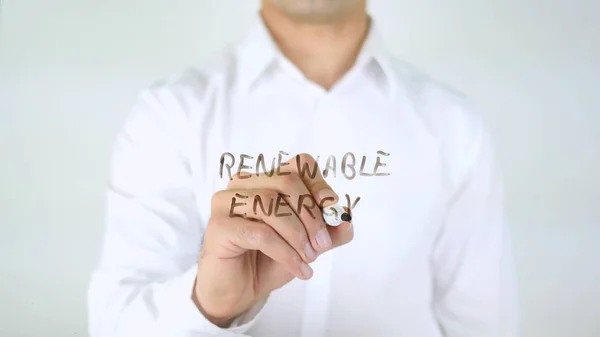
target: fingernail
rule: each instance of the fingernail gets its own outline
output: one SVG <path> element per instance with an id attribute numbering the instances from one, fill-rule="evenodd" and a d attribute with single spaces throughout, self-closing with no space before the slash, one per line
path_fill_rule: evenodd
<path id="1" fill-rule="evenodd" d="M 318 232 L 316 239 L 317 243 L 321 248 L 325 248 L 330 247 L 332 243 L 331 238 L 327 230 L 328 229 L 323 229 Z"/>
<path id="2" fill-rule="evenodd" d="M 300 270 L 304 277 L 308 278 L 312 277 L 313 273 L 313 271 L 311 267 L 308 264 L 302 263 L 300 267 Z"/>
<path id="3" fill-rule="evenodd" d="M 329 189 L 324 189 L 320 191 L 319 191 L 318 195 L 320 200 L 321 206 L 329 206 L 334 204 L 337 197 L 337 196 L 334 192 Z M 324 204 L 323 202 L 324 198 L 329 198 Z"/>
<path id="4" fill-rule="evenodd" d="M 318 255 L 317 253 L 312 247 L 309 241 L 305 246 L 304 251 L 307 258 L 311 260 L 315 260 L 316 259 Z"/>

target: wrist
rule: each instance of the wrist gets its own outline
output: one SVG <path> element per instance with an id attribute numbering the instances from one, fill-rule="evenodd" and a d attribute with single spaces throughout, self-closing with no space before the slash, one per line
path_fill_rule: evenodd
<path id="1" fill-rule="evenodd" d="M 228 328 L 232 323 L 237 316 L 233 314 L 220 313 L 216 313 L 204 307 L 201 302 L 198 296 L 198 293 L 195 286 L 193 292 L 192 299 L 197 308 L 204 317 L 209 321 L 215 325 L 221 328 Z"/>

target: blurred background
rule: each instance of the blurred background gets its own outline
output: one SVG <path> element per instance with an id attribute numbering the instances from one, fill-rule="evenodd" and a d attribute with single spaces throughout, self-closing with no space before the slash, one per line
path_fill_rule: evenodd
<path id="1" fill-rule="evenodd" d="M 200 66 L 242 35 L 254 21 L 260 0 L 157 0 L 151 1 L 129 0 L 0 0 L 0 22 L 0 336 L 87 336 L 85 296 L 90 273 L 97 261 L 103 229 L 104 191 L 112 142 L 138 91 L 156 80 L 179 74 L 186 66 Z M 523 337 L 600 337 L 600 73 L 600 2 L 596 0 L 455 0 L 372 0 L 370 6 L 391 52 L 466 93 L 483 108 L 496 139 L 500 160 L 505 174 L 508 211 L 514 243 L 520 291 Z"/>

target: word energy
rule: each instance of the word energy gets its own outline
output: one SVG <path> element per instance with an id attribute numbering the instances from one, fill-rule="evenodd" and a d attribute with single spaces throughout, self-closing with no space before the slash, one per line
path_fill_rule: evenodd
<path id="1" fill-rule="evenodd" d="M 250 202 L 252 202 L 252 212 L 254 216 L 258 215 L 258 207 L 260 207 L 261 212 L 266 216 L 284 217 L 293 215 L 290 211 L 294 211 L 298 216 L 305 210 L 314 219 L 316 218 L 312 211 L 316 209 L 317 205 L 321 210 L 325 202 L 334 200 L 334 198 L 329 197 L 322 199 L 318 206 L 312 194 L 304 194 L 299 196 L 296 205 L 297 205 L 295 210 L 292 209 L 292 202 L 290 195 L 280 194 L 279 193 L 276 199 L 270 198 L 267 211 L 264 204 L 264 203 L 260 195 L 256 195 L 250 200 L 250 196 L 237 193 L 232 198 L 229 216 L 232 217 L 240 217 L 244 218 L 248 217 L 248 213 L 236 213 L 234 209 L 237 207 L 243 208 Z M 347 208 L 350 210 L 354 209 L 361 198 L 357 197 L 351 205 L 350 200 L 350 196 L 346 193 Z M 287 207 L 287 211 L 281 209 Z"/>

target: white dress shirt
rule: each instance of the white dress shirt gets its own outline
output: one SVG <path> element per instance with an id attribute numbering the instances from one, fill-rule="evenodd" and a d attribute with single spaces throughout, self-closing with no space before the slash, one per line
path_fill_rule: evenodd
<path id="1" fill-rule="evenodd" d="M 108 186 L 107 225 L 100 262 L 93 275 L 89 291 L 89 328 L 92 337 L 204 336 L 309 337 L 341 336 L 462 337 L 517 337 L 516 293 L 509 237 L 503 213 L 501 182 L 493 154 L 493 143 L 481 117 L 461 94 L 387 54 L 374 25 L 355 65 L 329 92 L 309 81 L 280 53 L 260 18 L 255 29 L 213 64 L 155 84 L 143 90 L 116 141 Z M 309 281 L 294 280 L 237 319 L 227 330 L 217 327 L 204 318 L 191 301 L 191 297 L 204 230 L 210 216 L 211 195 L 227 186 L 229 178 L 219 174 L 221 154 L 232 153 L 238 165 L 242 153 L 256 158 L 263 153 L 267 166 L 284 150 L 284 161 L 299 153 L 310 153 L 323 167 L 330 155 L 336 156 L 336 175 L 328 174 L 327 181 L 341 197 L 360 198 L 353 211 L 354 241 L 319 256 L 312 266 L 315 274 Z M 354 180 L 347 179 L 342 172 L 342 158 L 350 151 L 356 159 Z M 358 174 L 363 154 L 366 158 L 364 173 L 372 173 L 378 156 L 383 164 L 377 171 L 389 176 L 366 176 Z M 377 155 L 381 150 L 390 156 Z M 255 168 L 251 160 L 244 163 Z"/>

